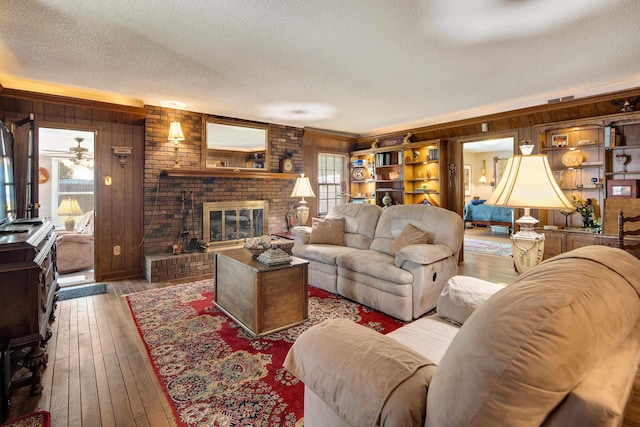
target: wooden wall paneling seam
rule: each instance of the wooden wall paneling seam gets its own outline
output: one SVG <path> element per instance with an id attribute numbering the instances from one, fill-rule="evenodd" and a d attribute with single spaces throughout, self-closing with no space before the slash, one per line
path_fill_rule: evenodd
<path id="1" fill-rule="evenodd" d="M 100 261 L 100 279 L 96 278 L 98 281 L 102 279 L 103 274 L 115 271 L 112 252 L 114 221 L 117 226 L 122 226 L 122 223 L 116 221 L 113 215 L 114 204 L 116 204 L 118 188 L 127 184 L 113 176 L 111 147 L 112 141 L 112 123 L 105 123 L 102 127 L 99 137 L 100 143 L 100 168 L 99 173 L 102 178 L 99 184 L 109 198 L 100 198 L 100 210 L 98 214 L 100 227 L 100 231 L 99 240 L 95 239 L 97 257 Z M 110 186 L 104 186 L 104 176 L 111 176 L 112 182 Z"/>
<path id="2" fill-rule="evenodd" d="M 127 224 L 125 224 L 127 187 L 132 184 L 126 180 L 126 168 L 122 168 L 118 163 L 114 164 L 115 155 L 109 153 L 107 162 L 110 174 L 115 181 L 123 184 L 114 187 L 110 206 L 111 226 L 110 243 L 108 248 L 105 248 L 105 253 L 110 252 L 112 266 L 111 271 L 120 271 L 125 269 L 125 255 L 128 249 L 125 244 L 126 232 Z M 123 140 L 125 132 L 123 123 L 112 123 L 109 138 L 109 151 L 111 146 L 118 145 Z M 120 246 L 120 254 L 116 255 L 114 251 L 115 246 Z"/>

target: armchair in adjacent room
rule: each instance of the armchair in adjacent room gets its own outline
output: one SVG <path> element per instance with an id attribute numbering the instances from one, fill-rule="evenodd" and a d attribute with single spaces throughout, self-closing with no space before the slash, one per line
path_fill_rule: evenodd
<path id="1" fill-rule="evenodd" d="M 57 243 L 57 265 L 59 273 L 64 274 L 79 271 L 94 269 L 94 212 L 93 210 L 86 213 L 78 223 L 77 228 L 72 231 L 58 231 Z"/>

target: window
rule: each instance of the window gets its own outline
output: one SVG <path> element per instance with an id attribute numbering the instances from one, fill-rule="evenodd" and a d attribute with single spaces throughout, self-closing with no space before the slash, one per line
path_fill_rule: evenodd
<path id="1" fill-rule="evenodd" d="M 342 204 L 344 201 L 346 165 L 346 157 L 342 155 L 328 154 L 319 154 L 318 161 L 318 215 L 322 217 L 326 215 L 332 207 Z"/>
<path id="2" fill-rule="evenodd" d="M 52 217 L 56 226 L 61 227 L 67 217 L 72 216 L 77 223 L 85 213 L 94 210 L 94 169 L 93 162 L 79 165 L 71 163 L 66 159 L 53 158 L 52 161 L 54 172 L 52 182 L 52 206 L 59 207 L 64 199 L 68 199 L 77 200 L 81 211 L 76 214 L 71 215 L 64 213 L 59 213 L 57 209 Z"/>

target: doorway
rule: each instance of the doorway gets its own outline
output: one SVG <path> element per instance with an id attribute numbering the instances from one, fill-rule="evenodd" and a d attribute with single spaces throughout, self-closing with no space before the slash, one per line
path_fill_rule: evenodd
<path id="1" fill-rule="evenodd" d="M 488 139 L 463 141 L 462 145 L 463 161 L 463 190 L 464 202 L 463 217 L 465 225 L 465 255 L 469 252 L 479 253 L 497 256 L 511 256 L 512 252 L 510 239 L 510 235 L 513 231 L 513 209 L 490 206 L 484 203 L 492 193 L 501 177 L 509 157 L 513 156 L 515 136 L 505 136 Z"/>
<path id="2" fill-rule="evenodd" d="M 57 246 L 59 278 L 58 282 L 61 287 L 85 284 L 94 282 L 95 250 L 94 240 L 95 178 L 95 165 L 94 161 L 96 132 L 88 129 L 67 129 L 43 126 L 38 128 L 39 150 L 39 177 L 38 184 L 40 204 L 39 215 L 51 220 L 55 227 L 58 235 Z"/>

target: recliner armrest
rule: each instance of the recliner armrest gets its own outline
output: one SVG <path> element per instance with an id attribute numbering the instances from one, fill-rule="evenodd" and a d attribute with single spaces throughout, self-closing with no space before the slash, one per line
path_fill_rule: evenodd
<path id="1" fill-rule="evenodd" d="M 454 254 L 450 247 L 442 244 L 415 244 L 403 247 L 396 253 L 395 264 L 397 267 L 401 268 L 405 261 L 411 261 L 418 264 L 428 265 L 450 257 Z"/>
<path id="2" fill-rule="evenodd" d="M 424 421 L 428 386 L 435 371 L 435 365 L 423 356 L 394 340 L 373 330 L 346 319 L 333 319 L 324 321 L 301 334 L 295 342 L 287 355 L 284 366 L 295 375 L 316 394 L 340 417 L 350 425 L 377 425 L 382 417 L 390 425 L 422 425 Z"/>
<path id="3" fill-rule="evenodd" d="M 93 244 L 94 236 L 91 234 L 80 234 L 75 233 L 71 234 L 66 234 L 57 236 L 56 244 L 58 245 L 66 243 Z"/>
<path id="4" fill-rule="evenodd" d="M 294 242 L 294 246 L 304 245 L 309 243 L 312 230 L 312 227 L 304 226 L 297 226 L 292 229 L 292 231 Z"/>

